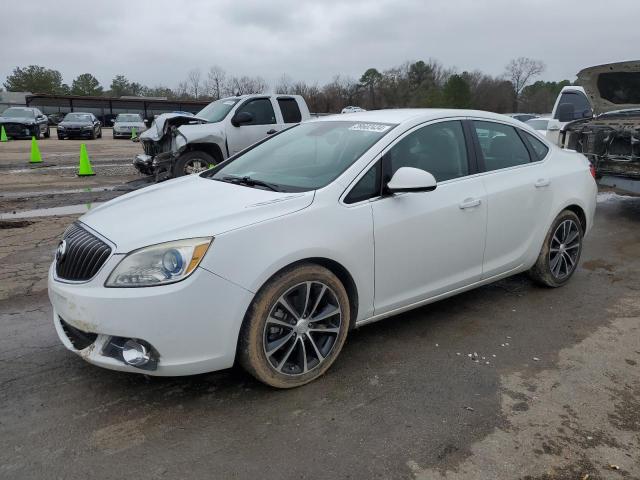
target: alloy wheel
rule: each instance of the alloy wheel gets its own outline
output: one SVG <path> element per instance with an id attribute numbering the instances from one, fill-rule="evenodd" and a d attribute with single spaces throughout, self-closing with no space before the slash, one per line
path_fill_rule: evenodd
<path id="1" fill-rule="evenodd" d="M 552 275 L 558 280 L 562 280 L 571 274 L 576 267 L 577 260 L 579 255 L 581 242 L 580 229 L 576 222 L 570 219 L 566 219 L 559 224 L 552 237 L 549 253 L 549 264 Z"/>
<path id="2" fill-rule="evenodd" d="M 263 338 L 264 352 L 269 363 L 277 372 L 287 375 L 303 375 L 316 368 L 330 355 L 338 338 L 343 318 L 341 306 L 335 293 L 328 285 L 319 281 L 308 281 L 294 286 L 281 295 L 271 309 L 265 323 Z"/>
<path id="3" fill-rule="evenodd" d="M 202 159 L 195 158 L 190 160 L 186 163 L 184 167 L 184 171 L 185 175 L 197 174 L 203 172 L 209 168 L 209 167 L 206 161 Z"/>

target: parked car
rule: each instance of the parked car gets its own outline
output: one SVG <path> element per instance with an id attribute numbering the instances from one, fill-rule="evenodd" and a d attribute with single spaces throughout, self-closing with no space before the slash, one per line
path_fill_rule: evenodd
<path id="1" fill-rule="evenodd" d="M 363 112 L 367 110 L 357 106 L 345 106 L 341 111 L 342 114 L 348 113 L 352 113 Z"/>
<path id="2" fill-rule="evenodd" d="M 62 122 L 57 125 L 57 133 L 58 139 L 85 138 L 93 139 L 102 138 L 101 122 L 92 113 L 78 112 L 67 113 Z"/>
<path id="3" fill-rule="evenodd" d="M 211 103 L 194 116 L 190 114 L 170 113 L 159 115 L 149 129 L 139 137 L 144 149 L 144 154 L 137 155 L 133 164 L 142 174 L 155 175 L 158 180 L 201 172 L 265 138 L 310 118 L 309 111 L 303 97 L 296 95 L 246 95 L 221 99 Z"/>
<path id="4" fill-rule="evenodd" d="M 547 130 L 546 136 L 553 144 L 558 144 L 560 131 L 570 122 L 578 119 L 589 118 L 593 117 L 593 112 L 591 104 L 583 87 L 576 85 L 572 85 L 563 87 L 555 102 Z M 563 114 L 561 119 L 561 110 L 565 109 Z M 567 109 L 571 109 L 570 113 Z"/>
<path id="5" fill-rule="evenodd" d="M 586 96 L 577 102 L 561 92 L 554 109 L 560 130 L 557 143 L 562 147 L 580 152 L 589 158 L 601 183 L 634 194 L 640 194 L 640 61 L 629 61 L 596 66 L 584 69 L 578 73 L 578 81 L 583 87 Z"/>
<path id="6" fill-rule="evenodd" d="M 147 129 L 147 125 L 140 114 L 132 114 L 129 113 L 125 114 L 119 114 L 115 119 L 113 123 L 113 138 L 131 138 L 133 129 L 135 128 L 136 134 L 140 134 Z"/>
<path id="7" fill-rule="evenodd" d="M 507 113 L 509 114 L 504 114 L 506 115 L 522 122 L 526 122 L 530 120 L 538 117 L 539 116 L 535 114 L 523 113 Z"/>
<path id="8" fill-rule="evenodd" d="M 50 130 L 47 117 L 37 108 L 25 107 L 8 107 L 0 116 L 0 126 L 4 127 L 7 137 L 16 139 L 21 138 L 29 138 L 34 137 L 39 139 L 43 134 L 45 138 L 50 138 Z"/>
<path id="9" fill-rule="evenodd" d="M 542 117 L 538 117 L 526 121 L 525 123 L 532 128 L 542 135 L 546 136 L 547 129 L 549 121 L 549 118 Z"/>
<path id="10" fill-rule="evenodd" d="M 59 246 L 48 279 L 55 327 L 63 345 L 92 364 L 115 370 L 165 376 L 188 375 L 231 367 L 236 359 L 256 378 L 274 387 L 287 388 L 305 384 L 323 374 L 340 354 L 349 330 L 527 270 L 542 286 L 557 287 L 567 284 L 579 262 L 584 236 L 592 229 L 597 189 L 584 155 L 561 150 L 519 122 L 498 114 L 461 110 L 409 109 L 376 111 L 327 117 L 299 124 L 258 143 L 209 171 L 140 189 L 91 210 L 69 228 Z M 477 131 L 492 139 L 485 147 L 477 147 Z"/>
<path id="11" fill-rule="evenodd" d="M 51 126 L 55 126 L 62 121 L 65 115 L 65 113 L 60 112 L 56 112 L 51 114 L 47 115 L 48 125 Z"/>

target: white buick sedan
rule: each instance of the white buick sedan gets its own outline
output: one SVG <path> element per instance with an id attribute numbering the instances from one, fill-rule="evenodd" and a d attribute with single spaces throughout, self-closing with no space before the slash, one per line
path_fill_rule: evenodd
<path id="1" fill-rule="evenodd" d="M 231 367 L 236 360 L 260 381 L 279 388 L 300 386 L 322 375 L 337 358 L 351 329 L 527 270 L 539 284 L 557 288 L 568 281 L 578 265 L 584 237 L 592 226 L 597 188 L 585 156 L 556 148 L 522 123 L 497 114 L 463 110 L 407 109 L 346 114 L 300 124 L 249 148 L 204 173 L 162 183 L 116 198 L 85 215 L 66 230 L 49 273 L 49 290 L 57 333 L 66 347 L 95 365 L 117 370 L 167 376 L 202 373 Z"/>

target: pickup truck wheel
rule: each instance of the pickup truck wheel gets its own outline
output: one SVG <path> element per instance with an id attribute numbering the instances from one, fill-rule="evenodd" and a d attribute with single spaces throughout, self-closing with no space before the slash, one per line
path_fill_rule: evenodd
<path id="1" fill-rule="evenodd" d="M 559 287 L 567 283 L 577 268 L 582 248 L 583 226 L 575 213 L 566 209 L 557 216 L 548 232 L 536 263 L 529 272 L 530 277 L 540 285 L 553 288 Z"/>
<path id="2" fill-rule="evenodd" d="M 174 177 L 178 177 L 188 175 L 200 173 L 208 169 L 210 165 L 215 165 L 219 162 L 215 158 L 205 152 L 199 151 L 190 151 L 180 156 L 176 162 L 174 169 Z"/>

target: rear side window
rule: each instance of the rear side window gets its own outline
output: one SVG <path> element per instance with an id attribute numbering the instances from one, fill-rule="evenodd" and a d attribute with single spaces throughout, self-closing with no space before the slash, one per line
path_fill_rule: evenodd
<path id="1" fill-rule="evenodd" d="M 480 144 L 486 171 L 492 171 L 529 163 L 531 161 L 527 148 L 513 126 L 483 121 L 473 121 L 474 125 Z"/>
<path id="2" fill-rule="evenodd" d="M 248 112 L 252 114 L 253 118 L 251 122 L 245 125 L 257 125 L 274 124 L 276 123 L 276 119 L 273 107 L 270 100 L 265 98 L 260 98 L 258 99 L 252 100 L 239 108 L 237 112 Z"/>
<path id="3" fill-rule="evenodd" d="M 345 203 L 350 204 L 374 198 L 380 195 L 380 189 L 381 181 L 380 177 L 381 173 L 381 163 L 379 160 L 357 183 L 345 198 Z"/>
<path id="4" fill-rule="evenodd" d="M 526 132 L 522 132 L 532 148 L 535 155 L 534 161 L 539 161 L 543 160 L 546 156 L 549 150 L 547 146 L 542 142 L 532 135 Z"/>
<path id="5" fill-rule="evenodd" d="M 281 110 L 284 122 L 285 123 L 297 123 L 301 122 L 302 118 L 301 113 L 296 100 L 292 98 L 278 98 L 278 104 Z"/>
<path id="6" fill-rule="evenodd" d="M 591 110 L 591 106 L 586 96 L 580 92 L 566 92 L 561 94 L 560 101 L 559 99 L 558 105 L 569 104 L 573 106 L 573 115 L 574 119 L 581 119 L 585 117 L 585 112 L 589 111 Z M 559 110 L 561 109 L 556 109 L 556 112 L 553 119 L 559 119 Z"/>

